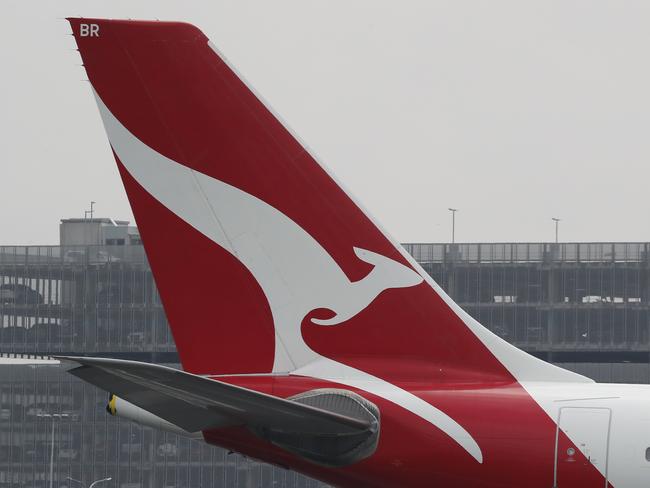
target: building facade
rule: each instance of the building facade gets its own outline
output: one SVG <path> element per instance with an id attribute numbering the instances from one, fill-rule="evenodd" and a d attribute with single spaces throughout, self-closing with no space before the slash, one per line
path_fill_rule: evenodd
<path id="1" fill-rule="evenodd" d="M 471 315 L 504 339 L 533 354 L 552 362 L 622 364 L 648 364 L 649 358 L 650 245 L 645 243 L 492 243 L 488 244 L 407 244 L 406 248 L 433 278 Z M 642 376 L 638 381 L 648 382 L 650 377 Z M 595 369 L 589 376 L 598 375 Z M 605 382 L 610 378 L 596 378 Z M 626 381 L 636 381 L 634 376 Z"/>
<path id="2" fill-rule="evenodd" d="M 410 244 L 404 245 L 422 266 L 465 310 L 501 337 L 536 355 L 602 381 L 650 383 L 650 272 L 648 243 Z M 291 472 L 252 461 L 217 448 L 108 416 L 104 410 L 108 395 L 53 366 L 1 366 L 0 371 L 0 487 L 49 487 L 50 456 L 54 453 L 53 487 L 79 486 L 68 478 L 82 481 L 85 486 L 100 478 L 114 478 L 105 485 L 124 488 L 219 487 L 313 487 L 321 484 Z M 76 236 L 80 229 L 62 230 L 62 246 L 0 247 L 0 353 L 17 353 L 107 356 L 179 366 L 178 358 L 148 263 L 136 232 L 125 223 L 92 221 L 94 245 L 79 245 Z"/>

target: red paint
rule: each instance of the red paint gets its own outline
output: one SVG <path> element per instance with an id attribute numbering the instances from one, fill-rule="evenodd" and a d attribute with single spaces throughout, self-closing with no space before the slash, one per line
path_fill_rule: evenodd
<path id="1" fill-rule="evenodd" d="M 329 311 L 314 311 L 302 321 L 302 333 L 308 345 L 320 354 L 385 379 L 422 398 L 452 417 L 476 439 L 485 459 L 481 465 L 446 434 L 401 407 L 364 392 L 358 392 L 379 406 L 381 413 L 380 445 L 373 456 L 349 467 L 332 469 L 316 466 L 272 446 L 240 428 L 204 433 L 207 441 L 343 486 L 552 487 L 555 423 L 426 282 L 413 287 L 383 291 L 367 309 L 345 323 L 332 327 L 317 327 L 307 319 L 315 314 L 323 318 Z M 206 37 L 192 25 L 176 23 L 69 19 L 90 80 L 103 102 L 129 131 L 158 152 L 178 162 L 234 186 L 266 202 L 294 221 L 318 241 L 354 282 L 369 273 L 371 266 L 355 257 L 354 246 L 370 250 L 408 265 L 404 258 L 324 170 L 208 46 Z M 185 370 L 215 374 L 271 372 L 273 361 L 273 325 L 269 306 L 258 284 L 239 261 L 167 210 L 134 181 L 118 162 Z M 231 377 L 232 382 L 284 397 L 318 387 L 337 385 L 300 377 Z M 604 479 L 587 462 L 574 472 L 576 487 L 602 486 Z M 81 23 L 99 25 L 99 36 L 79 36 Z"/>
<path id="2" fill-rule="evenodd" d="M 372 457 L 347 468 L 326 469 L 304 461 L 254 437 L 244 429 L 230 429 L 204 433 L 206 440 L 282 466 L 287 466 L 339 486 L 426 487 L 464 488 L 468 487 L 549 488 L 553 486 L 555 424 L 534 402 L 518 384 L 468 385 L 413 384 L 411 390 L 445 411 L 451 405 L 457 413 L 464 412 L 462 424 L 474 435 L 484 454 L 483 464 L 477 463 L 455 442 L 423 420 L 378 397 L 356 390 L 378 406 L 381 412 L 381 431 L 378 449 Z M 336 384 L 302 377 L 218 377 L 224 381 L 260 391 L 286 397 L 317 388 L 333 388 Z M 564 472 L 563 485 L 580 488 L 603 487 L 604 479 L 563 433 L 559 441 L 563 449 L 574 446 L 576 462 L 572 469 Z"/>
<path id="3" fill-rule="evenodd" d="M 183 366 L 186 371 L 199 374 L 220 373 L 254 373 L 271 370 L 275 345 L 273 322 L 270 309 L 261 289 L 255 279 L 232 255 L 192 228 L 168 210 L 151 196 L 131 177 L 118 160 L 118 166 L 143 240 L 146 244 L 147 254 Z M 228 286 L 217 286 L 227 280 Z M 224 330 L 231 331 L 226 337 Z M 251 302 L 258 306 L 251 307 Z"/>

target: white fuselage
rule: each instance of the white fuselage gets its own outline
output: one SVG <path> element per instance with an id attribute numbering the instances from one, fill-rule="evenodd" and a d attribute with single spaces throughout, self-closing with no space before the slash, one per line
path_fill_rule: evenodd
<path id="1" fill-rule="evenodd" d="M 573 442 L 612 485 L 618 488 L 644 488 L 650 486 L 650 385 L 643 385 L 584 383 L 533 383 L 523 383 L 524 387 Z M 562 474 L 565 469 L 571 469 L 571 457 L 557 441 L 553 454 L 555 461 L 555 478 L 558 488 L 562 487 Z"/>

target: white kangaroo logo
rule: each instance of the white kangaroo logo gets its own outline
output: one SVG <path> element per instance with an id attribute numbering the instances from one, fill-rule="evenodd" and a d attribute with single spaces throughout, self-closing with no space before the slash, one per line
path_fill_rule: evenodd
<path id="1" fill-rule="evenodd" d="M 482 462 L 481 450 L 472 437 L 453 419 L 420 398 L 386 381 L 354 368 L 322 356 L 313 350 L 304 342 L 300 329 L 301 321 L 314 309 L 325 308 L 336 313 L 331 319 L 311 319 L 314 324 L 328 326 L 340 324 L 361 312 L 382 292 L 389 289 L 415 286 L 423 281 L 422 276 L 409 267 L 372 251 L 353 248 L 358 258 L 375 266 L 366 277 L 352 283 L 335 260 L 313 237 L 287 216 L 258 198 L 221 181 L 191 169 L 160 154 L 139 140 L 122 125 L 95 94 L 98 105 L 113 149 L 126 169 L 144 189 L 173 213 L 236 257 L 252 274 L 264 292 L 272 312 L 276 335 L 273 371 L 312 376 L 365 390 L 397 404 L 435 425 L 466 449 L 477 461 Z"/>
<path id="2" fill-rule="evenodd" d="M 311 322 L 318 325 L 337 325 L 352 318 L 367 307 L 381 292 L 389 288 L 400 288 L 413 286 L 422 282 L 423 278 L 409 268 L 395 261 L 377 253 L 355 247 L 354 251 L 358 258 L 374 266 L 368 275 L 359 281 L 350 283 L 345 291 L 346 299 L 338 304 L 331 304 L 325 307 L 335 312 L 335 316 L 329 319 L 320 319 L 312 318 Z"/>

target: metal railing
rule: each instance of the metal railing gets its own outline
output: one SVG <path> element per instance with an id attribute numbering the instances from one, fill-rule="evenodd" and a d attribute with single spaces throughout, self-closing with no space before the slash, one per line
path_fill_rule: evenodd
<path id="1" fill-rule="evenodd" d="M 461 243 L 457 244 L 431 243 L 406 243 L 402 245 L 419 263 L 445 263 L 449 262 L 460 263 L 598 263 L 629 262 L 634 263 L 647 262 L 650 254 L 650 243 L 640 242 L 597 242 L 593 243 Z"/>
<path id="2" fill-rule="evenodd" d="M 90 246 L 0 246 L 0 265 L 59 265 L 63 264 L 74 265 L 97 265 L 122 262 L 132 264 L 147 264 L 144 247 L 140 245 L 121 246 L 117 245 L 94 245 Z"/>
<path id="3" fill-rule="evenodd" d="M 594 242 L 592 243 L 506 243 L 404 243 L 404 247 L 419 263 L 443 263 L 447 262 L 468 263 L 523 263 L 568 262 L 593 263 L 630 262 L 635 263 L 648 261 L 650 254 L 650 243 L 642 242 Z M 93 245 L 91 246 L 0 246 L 0 265 L 29 265 L 44 264 L 97 265 L 111 263 L 147 264 L 144 247 L 140 245 L 117 246 Z"/>

